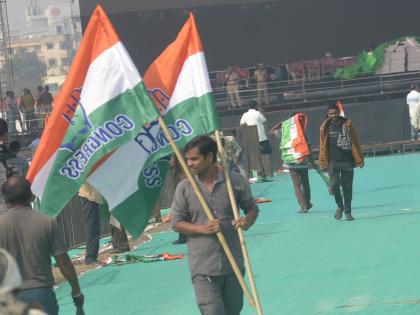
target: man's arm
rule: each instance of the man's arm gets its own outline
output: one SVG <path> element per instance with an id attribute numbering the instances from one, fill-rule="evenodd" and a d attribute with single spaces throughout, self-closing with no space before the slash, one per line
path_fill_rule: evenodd
<path id="1" fill-rule="evenodd" d="M 232 225 L 234 225 L 235 229 L 241 228 L 245 230 L 249 229 L 253 225 L 255 221 L 258 216 L 259 210 L 254 198 L 252 195 L 249 183 L 240 175 L 232 174 L 232 182 L 234 186 L 238 188 L 238 207 L 244 210 L 246 214 L 244 217 L 242 216 L 237 219 L 232 221 Z"/>
<path id="2" fill-rule="evenodd" d="M 258 216 L 259 212 L 254 209 L 250 209 L 252 210 L 249 210 L 245 217 L 241 217 L 237 219 L 232 222 L 235 228 L 236 229 L 241 228 L 244 230 L 248 230 L 255 222 Z"/>
<path id="3" fill-rule="evenodd" d="M 65 253 L 60 255 L 54 256 L 58 265 L 59 268 L 62 274 L 69 283 L 72 289 L 71 293 L 73 297 L 78 295 L 81 294 L 80 286 L 79 285 L 77 275 L 73 265 L 67 253 Z"/>
<path id="4" fill-rule="evenodd" d="M 240 122 L 240 126 L 242 127 L 246 127 L 247 125 L 245 117 L 245 113 L 241 118 Z"/>
<path id="5" fill-rule="evenodd" d="M 178 221 L 174 226 L 174 230 L 180 233 L 188 235 L 208 235 L 215 234 L 221 231 L 220 220 L 212 219 L 210 220 L 209 220 L 207 225 L 203 225 L 195 224 L 185 221 Z"/>
<path id="6" fill-rule="evenodd" d="M 271 134 L 275 134 L 275 131 L 279 129 L 281 129 L 282 123 L 283 122 L 280 122 L 278 123 L 271 128 L 269 132 Z"/>

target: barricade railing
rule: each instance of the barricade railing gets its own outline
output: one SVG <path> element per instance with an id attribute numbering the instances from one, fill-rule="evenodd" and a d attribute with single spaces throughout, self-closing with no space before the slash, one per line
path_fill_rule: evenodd
<path id="1" fill-rule="evenodd" d="M 331 96 L 326 92 L 336 92 L 336 96 L 356 97 L 387 94 L 407 92 L 411 83 L 420 83 L 420 71 L 414 72 L 410 72 L 386 74 L 365 73 L 354 79 L 342 80 L 334 79 L 334 77 L 325 78 L 319 81 L 309 81 L 302 79 L 297 82 L 292 82 L 288 80 L 267 82 L 267 94 L 272 102 L 274 97 L 274 103 L 306 102 L 312 100 L 327 100 L 337 98 Z M 247 85 L 239 85 L 239 94 L 243 102 L 250 99 L 255 99 L 258 91 L 254 82 Z M 214 97 L 219 109 L 227 109 L 229 102 L 226 90 L 216 89 L 214 92 Z"/>

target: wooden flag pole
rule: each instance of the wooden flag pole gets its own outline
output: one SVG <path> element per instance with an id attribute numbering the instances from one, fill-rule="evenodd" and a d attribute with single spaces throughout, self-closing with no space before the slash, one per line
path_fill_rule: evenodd
<path id="1" fill-rule="evenodd" d="M 195 192 L 198 199 L 206 214 L 209 219 L 215 219 L 195 179 L 191 173 L 186 163 L 182 154 L 176 144 L 173 140 L 165 122 L 163 118 L 159 116 L 158 120 L 160 125 L 176 156 L 184 172 L 191 184 Z M 230 249 L 223 234 L 219 231 L 216 235 L 223 248 L 225 253 L 240 284 L 246 297 L 249 301 L 250 305 L 255 306 L 255 303 L 249 290 L 244 280 L 244 278 Z"/>
<path id="2" fill-rule="evenodd" d="M 220 129 L 215 132 L 219 156 L 222 162 L 227 187 L 230 201 L 235 219 L 237 219 L 240 217 L 238 208 L 236 200 L 234 194 L 233 187 L 231 179 L 224 154 L 223 153 L 223 148 L 221 138 Z M 260 301 L 254 278 L 244 236 L 242 228 L 238 228 L 238 233 L 242 251 L 244 258 L 245 266 L 251 286 L 252 291 L 254 299 L 256 303 L 256 307 L 258 315 L 263 315 L 262 307 Z"/>

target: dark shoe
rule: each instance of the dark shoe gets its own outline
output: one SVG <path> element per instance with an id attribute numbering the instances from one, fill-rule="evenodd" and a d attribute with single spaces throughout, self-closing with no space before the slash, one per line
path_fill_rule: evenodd
<path id="1" fill-rule="evenodd" d="M 354 218 L 351 213 L 350 211 L 346 211 L 345 214 L 347 222 L 348 221 L 353 221 L 354 219 Z"/>
<path id="2" fill-rule="evenodd" d="M 338 220 L 340 220 L 342 217 L 343 211 L 344 210 L 340 208 L 336 208 L 338 209 L 336 210 L 334 218 Z"/>

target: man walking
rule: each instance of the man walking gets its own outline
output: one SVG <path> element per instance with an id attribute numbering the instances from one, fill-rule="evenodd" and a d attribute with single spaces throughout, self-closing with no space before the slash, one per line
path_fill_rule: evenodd
<path id="1" fill-rule="evenodd" d="M 79 206 L 82 213 L 85 231 L 86 243 L 85 264 L 92 266 L 100 266 L 106 264 L 98 260 L 100 237 L 100 221 L 99 206 L 103 203 L 103 199 L 99 192 L 92 186 L 89 183 L 85 182 L 79 190 Z M 130 250 L 127 236 L 123 228 L 119 229 L 116 227 L 111 225 L 111 234 L 114 253 L 122 253 Z"/>
<path id="2" fill-rule="evenodd" d="M 28 304 L 39 304 L 50 315 L 58 315 L 58 307 L 56 297 L 53 290 L 54 280 L 52 273 L 50 256 L 54 256 L 61 272 L 68 281 L 71 287 L 71 294 L 76 305 L 83 305 L 84 298 L 81 292 L 75 270 L 66 252 L 66 247 L 62 236 L 55 220 L 32 210 L 29 205 L 33 197 L 30 187 L 30 183 L 23 177 L 16 176 L 10 178 L 3 184 L 2 189 L 8 211 L 0 216 L 0 247 L 6 249 L 16 260 L 22 274 L 23 284 L 17 298 Z"/>
<path id="3" fill-rule="evenodd" d="M 216 236 L 216 232 L 222 232 L 240 269 L 244 272 L 243 258 L 238 235 L 235 229 L 240 228 L 247 230 L 255 221 L 258 215 L 258 208 L 251 194 L 249 184 L 242 176 L 232 173 L 231 177 L 234 191 L 238 204 L 245 212 L 247 216 L 234 220 L 232 209 L 228 196 L 226 182 L 223 173 L 219 171 L 216 165 L 217 144 L 208 136 L 199 136 L 190 141 L 186 146 L 184 150 L 186 161 L 198 184 L 215 218 L 211 220 L 207 218 L 189 181 L 185 179 L 177 186 L 172 207 L 172 225 L 175 231 L 188 235 L 189 267 L 197 301 L 201 314 L 212 315 L 239 315 L 243 305 L 243 292 L 240 285 Z"/>
<path id="4" fill-rule="evenodd" d="M 312 208 L 311 197 L 311 192 L 308 171 L 310 167 L 311 158 L 310 142 L 307 133 L 307 128 L 308 120 L 307 115 L 299 112 L 290 115 L 286 123 L 291 120 L 295 122 L 294 130 L 297 136 L 294 141 L 291 141 L 290 135 L 292 132 L 290 127 L 285 127 L 283 131 L 283 120 L 271 128 L 270 133 L 281 137 L 280 148 L 280 152 L 283 163 L 283 167 L 288 170 L 291 177 L 296 197 L 300 207 L 299 213 L 307 213 Z M 291 158 L 291 151 L 295 152 L 296 155 L 299 154 L 299 158 L 295 157 Z M 306 155 L 303 155 L 303 151 L 307 150 Z M 297 138 L 300 134 L 303 138 Z"/>
<path id="5" fill-rule="evenodd" d="M 334 194 L 335 200 L 338 207 L 335 214 L 335 218 L 339 221 L 342 217 L 344 211 L 347 221 L 355 220 L 351 213 L 351 209 L 354 167 L 358 167 L 362 168 L 364 165 L 364 158 L 359 144 L 357 135 L 350 119 L 339 116 L 339 110 L 336 104 L 328 106 L 328 117 L 321 126 L 320 131 L 320 143 L 319 162 L 322 169 L 328 170 L 330 178 L 330 185 Z M 343 200 L 340 187 L 342 188 L 344 200 Z"/>

